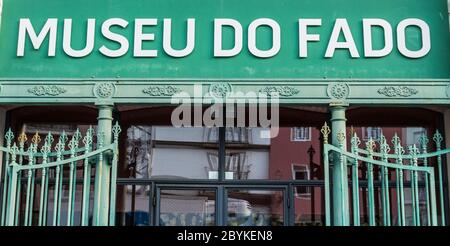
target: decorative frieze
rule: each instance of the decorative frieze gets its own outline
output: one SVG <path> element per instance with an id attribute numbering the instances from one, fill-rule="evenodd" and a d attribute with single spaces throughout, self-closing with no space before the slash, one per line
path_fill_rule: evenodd
<path id="1" fill-rule="evenodd" d="M 378 89 L 378 91 L 377 92 L 382 95 L 389 97 L 409 97 L 418 93 L 418 90 L 405 86 L 385 86 L 385 87 Z"/>
<path id="2" fill-rule="evenodd" d="M 172 96 L 176 94 L 177 93 L 181 92 L 181 89 L 171 85 L 163 85 L 155 86 L 157 85 L 153 86 L 150 86 L 142 90 L 142 92 L 151 96 L 159 97 L 162 96 Z"/>
<path id="3" fill-rule="evenodd" d="M 296 95 L 301 91 L 291 86 L 267 86 L 265 87 L 260 89 L 259 92 L 262 93 L 263 93 L 270 97 L 271 96 L 275 94 L 277 94 L 280 96 L 286 97 L 290 97 Z"/>
<path id="4" fill-rule="evenodd" d="M 54 85 L 39 85 L 28 89 L 27 92 L 35 95 L 38 96 L 57 96 L 66 92 L 66 91 L 67 90 L 62 87 Z"/>

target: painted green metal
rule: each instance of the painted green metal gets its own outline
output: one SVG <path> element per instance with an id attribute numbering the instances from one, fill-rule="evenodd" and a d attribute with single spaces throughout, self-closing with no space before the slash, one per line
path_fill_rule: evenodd
<path id="1" fill-rule="evenodd" d="M 375 203 L 374 199 L 375 194 L 374 189 L 373 165 L 372 162 L 368 162 L 367 165 L 367 174 L 368 186 L 367 190 L 368 196 L 368 208 L 369 224 L 370 226 L 374 226 L 376 225 L 375 216 Z M 369 153 L 367 158 L 369 159 L 373 159 L 373 155 L 375 144 L 374 140 L 371 137 L 366 143 L 366 148 L 368 152 Z"/>
<path id="2" fill-rule="evenodd" d="M 418 178 L 417 171 L 413 170 L 412 169 L 410 173 L 411 175 L 411 193 L 412 193 L 411 197 L 413 200 L 412 206 L 413 212 L 412 210 L 413 216 L 413 225 L 417 226 L 421 226 L 420 211 L 419 195 L 418 182 Z M 410 154 L 412 158 L 410 162 L 412 166 L 417 167 L 417 155 L 419 151 L 415 144 L 413 145 L 408 147 Z"/>
<path id="3" fill-rule="evenodd" d="M 340 176 L 338 178 L 340 179 L 339 186 L 336 183 L 335 191 L 336 189 L 342 198 L 338 201 L 342 204 L 339 206 L 341 210 L 338 214 L 342 216 L 342 222 L 341 220 L 342 225 L 349 225 L 348 217 L 348 198 L 346 199 L 348 196 L 346 190 L 348 182 L 347 177 L 347 167 L 345 162 L 345 158 L 343 154 L 339 152 L 338 162 L 334 162 L 334 169 L 339 169 Z M 345 132 L 339 132 L 337 135 L 338 145 L 339 143 L 339 148 L 343 151 L 345 150 L 346 140 Z M 335 173 L 332 174 L 335 175 Z"/>
<path id="4" fill-rule="evenodd" d="M 109 214 L 111 177 L 111 164 L 108 159 L 104 157 L 104 154 L 100 154 L 98 162 L 96 168 L 96 175 L 94 193 L 94 202 L 93 225 L 108 225 Z M 97 140 L 99 146 L 106 145 L 110 145 L 112 138 L 111 139 L 112 123 L 112 112 L 113 106 L 106 104 L 102 104 L 104 105 L 99 105 L 98 124 L 98 131 Z"/>
<path id="5" fill-rule="evenodd" d="M 111 177 L 111 184 L 110 201 L 110 211 L 109 224 L 110 226 L 115 225 L 115 218 L 116 198 L 116 190 L 117 186 L 113 184 L 116 184 L 117 177 L 118 161 L 119 156 L 117 155 L 119 154 L 118 145 L 116 144 L 116 148 L 114 153 L 113 154 L 112 164 Z M 112 130 L 114 142 L 115 143 L 118 143 L 119 135 L 121 131 L 121 129 L 117 121 L 116 120 L 116 124 L 113 126 Z"/>
<path id="6" fill-rule="evenodd" d="M 75 162 L 71 162 L 69 168 L 70 166 L 69 183 L 69 195 L 68 202 L 69 206 L 67 212 L 67 223 L 68 227 L 73 225 L 74 217 L 75 193 L 76 195 L 76 166 L 75 168 L 76 163 Z M 81 135 L 80 131 L 77 128 L 77 131 L 73 134 L 72 138 L 69 143 L 69 147 L 71 152 L 70 158 L 72 159 L 76 157 L 76 149 L 78 149 L 79 140 Z"/>
<path id="7" fill-rule="evenodd" d="M 347 165 L 345 157 L 337 154 L 334 159 L 332 172 L 333 186 L 333 211 L 342 211 L 342 213 L 334 213 L 333 220 L 333 225 L 344 226 L 349 224 L 349 220 L 348 191 Z M 331 136 L 332 144 L 340 147 L 344 152 L 346 149 L 346 143 L 344 143 L 345 139 L 346 126 L 345 109 L 346 109 L 345 105 L 339 104 L 335 104 L 330 107 L 331 115 Z"/>
<path id="8" fill-rule="evenodd" d="M 26 200 L 24 217 L 24 225 L 27 226 L 31 225 L 30 212 L 31 209 L 32 211 L 31 198 L 31 190 L 33 174 L 33 170 L 28 170 L 27 173 L 27 183 Z M 33 165 L 35 150 L 35 148 L 33 143 L 31 143 L 28 149 L 28 153 L 29 161 L 30 159 L 29 165 Z"/>
<path id="9" fill-rule="evenodd" d="M 40 136 L 36 133 L 32 140 L 28 150 L 25 151 L 21 146 L 20 137 L 18 144 L 12 142 L 13 136 L 12 132 L 6 136 L 11 139 L 11 143 L 7 141 L 6 148 L 1 147 L 0 150 L 5 153 L 8 160 L 6 170 L 8 173 L 8 185 L 5 195 L 5 206 L 1 208 L 5 215 L 2 217 L 3 225 L 23 225 L 27 226 L 34 225 L 32 216 L 33 212 L 33 204 L 34 196 L 32 188 L 38 185 L 41 191 L 37 194 L 39 201 L 39 207 L 37 224 L 42 226 L 49 225 L 61 225 L 61 190 L 64 167 L 69 167 L 70 171 L 75 170 L 79 162 L 81 167 L 86 168 L 86 164 L 91 165 L 88 160 L 94 160 L 97 156 L 101 164 L 102 155 L 113 155 L 113 164 L 117 169 L 118 139 L 118 132 L 120 132 L 120 128 L 117 123 L 114 129 L 114 142 L 106 145 L 98 141 L 95 150 L 93 150 L 93 127 L 89 128 L 83 140 L 84 147 L 79 149 L 78 145 L 81 138 L 81 134 L 78 129 L 74 134 L 68 146 L 71 151 L 65 151 L 65 144 L 67 140 L 66 132 L 61 134 L 53 152 L 51 148 L 53 140 L 53 135 L 49 133 L 40 149 L 40 154 L 38 151 L 38 145 L 40 141 Z M 84 171 L 83 194 L 83 198 L 75 197 L 75 179 L 74 172 L 69 172 L 69 197 L 67 205 L 67 225 L 74 226 L 74 205 L 76 201 L 82 200 L 82 220 L 81 225 L 88 225 L 89 219 L 89 194 L 90 184 L 85 180 L 90 180 L 90 176 L 89 172 Z M 53 199 L 49 199 L 49 182 L 48 175 L 51 170 L 55 170 L 55 182 Z M 19 173 L 27 174 L 26 189 L 18 189 Z M 25 209 L 23 214 L 24 218 L 17 217 L 21 212 L 17 203 L 25 203 Z M 41 175 L 41 180 L 40 184 L 34 184 L 34 178 L 36 173 Z M 53 209 L 53 217 L 52 221 L 47 221 L 47 212 Z M 114 182 L 115 182 L 117 173 L 112 172 Z M 19 201 L 17 197 L 24 197 L 25 201 Z M 53 208 L 48 207 L 49 202 L 53 202 Z M 98 225 L 106 225 L 111 224 L 108 220 L 103 224 Z M 50 156 L 56 157 L 56 160 L 50 159 Z M 115 190 L 111 190 L 111 193 L 115 195 Z M 108 194 L 109 199 L 109 191 L 105 190 Z"/>
<path id="10" fill-rule="evenodd" d="M 421 147 L 422 151 L 422 153 L 426 154 L 428 152 L 427 151 L 429 140 L 426 134 L 424 133 L 420 136 L 419 141 L 419 143 Z M 429 194 L 430 193 L 426 192 L 426 196 L 425 201 L 426 205 L 427 217 L 428 218 L 431 218 L 430 203 L 430 199 Z M 428 175 L 425 175 L 425 190 L 429 191 L 428 190 L 430 189 L 429 184 L 429 179 Z M 428 160 L 427 158 L 423 158 L 423 164 L 424 166 L 428 166 Z M 429 226 L 431 225 L 431 221 L 428 219 L 427 220 L 427 225 Z"/>
<path id="11" fill-rule="evenodd" d="M 209 92 L 214 84 L 221 83 L 228 85 L 232 93 L 247 95 L 246 99 L 254 99 L 253 95 L 273 87 L 277 90 L 283 88 L 287 91 L 279 96 L 280 103 L 289 104 L 328 104 L 338 101 L 344 101 L 352 105 L 409 105 L 413 104 L 422 105 L 450 105 L 450 96 L 447 92 L 450 85 L 450 79 L 356 79 L 352 78 L 332 79 L 225 79 L 137 79 L 115 78 L 106 79 L 98 78 L 78 79 L 52 78 L 21 79 L 1 78 L 0 104 L 28 104 L 32 105 L 44 103 L 49 104 L 92 104 L 107 100 L 111 103 L 118 104 L 140 104 L 171 103 L 174 91 L 184 92 L 191 97 L 198 94 L 196 87 L 204 95 L 205 103 L 212 98 Z M 35 87 L 49 88 L 54 87 L 64 89 L 65 93 L 50 95 L 37 95 L 28 91 Z M 343 94 L 337 94 L 333 88 L 343 88 Z M 160 92 L 144 93 L 150 88 Z M 388 88 L 393 94 L 384 93 L 384 88 Z M 102 97 L 92 92 L 101 90 Z M 189 97 L 180 95 L 181 99 Z M 279 84 L 286 87 L 275 86 Z"/>
<path id="12" fill-rule="evenodd" d="M 437 158 L 438 169 L 439 189 L 441 216 L 441 225 L 446 226 L 445 217 L 444 194 L 443 170 L 442 161 L 442 157 L 439 155 Z M 434 143 L 435 141 L 437 151 L 441 151 L 441 144 L 443 140 L 443 138 L 439 131 L 436 131 L 436 132 L 433 137 Z"/>
<path id="13" fill-rule="evenodd" d="M 91 175 L 91 167 L 89 163 L 89 158 L 85 158 L 84 162 L 83 187 L 82 210 L 81 226 L 87 226 L 89 222 L 89 213 L 90 195 L 90 191 L 91 187 L 90 183 Z M 84 138 L 83 137 L 83 142 L 85 146 L 85 150 L 84 154 L 87 155 L 91 151 L 93 140 L 94 129 L 90 126 Z"/>
<path id="14" fill-rule="evenodd" d="M 336 146 L 324 141 L 324 157 L 336 152 L 339 157 L 351 160 L 352 168 L 352 194 L 353 225 L 360 225 L 358 218 L 358 212 L 361 208 L 359 207 L 358 182 L 358 167 L 367 166 L 367 180 L 368 186 L 367 191 L 369 226 L 379 225 L 390 226 L 392 218 L 391 211 L 396 211 L 397 220 L 393 220 L 400 226 L 410 225 L 406 220 L 406 207 L 404 193 L 405 191 L 404 182 L 411 182 L 411 192 L 412 196 L 411 200 L 412 208 L 411 215 L 413 219 L 413 225 L 417 226 L 424 225 L 430 225 L 434 226 L 438 225 L 438 215 L 444 219 L 440 224 L 444 226 L 445 220 L 445 215 L 443 210 L 439 215 L 437 209 L 436 190 L 436 186 L 441 187 L 441 182 L 435 183 L 435 174 L 436 168 L 428 165 L 430 158 L 440 157 L 450 153 L 450 149 L 441 150 L 438 147 L 435 152 L 428 152 L 427 148 L 423 151 L 427 142 L 423 139 L 420 141 L 422 153 L 415 144 L 408 146 L 409 155 L 405 155 L 405 152 L 399 137 L 395 134 L 392 140 L 394 154 L 389 154 L 391 149 L 383 135 L 380 139 L 379 146 L 380 152 L 375 152 L 376 147 L 376 143 L 372 138 L 367 141 L 365 150 L 358 148 L 360 141 L 357 135 L 353 134 L 351 141 L 352 146 L 351 153 L 343 149 L 341 144 Z M 419 197 L 419 188 L 418 179 L 419 173 L 430 180 L 428 188 L 424 190 L 426 199 L 424 200 L 429 206 L 429 212 L 426 213 L 426 218 L 421 218 L 420 207 L 423 202 Z M 388 177 L 390 171 L 395 171 L 395 191 L 397 198 L 397 204 L 392 204 L 389 199 L 391 197 Z M 379 177 L 383 188 L 379 193 L 374 189 L 374 177 L 373 172 L 374 166 L 385 173 Z M 379 196 L 383 198 L 381 202 L 382 208 L 382 214 L 378 215 L 379 211 L 375 211 L 375 196 Z M 410 173 L 410 180 L 404 180 L 404 172 Z M 333 214 L 344 214 L 344 211 L 334 209 Z M 328 168 L 328 158 L 324 158 L 324 167 Z M 327 220 L 330 220 L 331 212 L 326 210 L 326 214 Z M 383 223 L 377 223 L 376 218 L 381 218 L 382 215 Z M 426 161 L 419 164 L 419 159 L 429 159 Z M 342 199 L 350 199 L 348 196 L 344 196 L 342 191 Z M 439 134 L 435 134 L 437 141 L 439 143 Z M 404 160 L 408 161 L 409 165 L 403 165 Z M 325 183 L 330 180 L 330 177 L 326 177 Z M 338 199 L 333 199 L 333 209 L 335 200 L 342 202 Z M 325 196 L 326 203 L 330 196 Z M 427 224 L 422 223 L 421 221 L 427 221 Z"/>
<path id="15" fill-rule="evenodd" d="M 7 197 L 9 174 L 10 172 L 8 167 L 6 167 L 4 173 L 3 186 L 2 205 L 2 212 L 1 225 L 5 225 L 6 211 Z M 11 130 L 10 129 L 6 132 L 5 136 L 6 144 L 6 149 L 9 150 L 11 149 L 12 139 L 13 141 L 14 136 Z M 9 163 L 9 155 L 5 155 L 5 163 Z"/>
<path id="16" fill-rule="evenodd" d="M 80 78 L 112 78 L 116 77 L 147 78 L 242 78 L 395 78 L 450 78 L 448 55 L 449 54 L 448 19 L 441 16 L 447 14 L 447 4 L 445 0 L 423 1 L 397 0 L 307 0 L 303 1 L 293 0 L 274 1 L 270 0 L 192 0 L 188 1 L 172 0 L 142 0 L 122 1 L 100 0 L 95 1 L 83 0 L 64 2 L 57 0 L 41 0 L 38 4 L 25 0 L 3 0 L 4 4 L 0 37 L 0 65 L 1 77 Z M 419 59 L 409 59 L 403 56 L 397 51 L 394 38 L 394 49 L 389 55 L 376 59 L 364 57 L 362 18 L 381 18 L 390 23 L 394 32 L 400 21 L 409 18 L 423 19 L 430 26 L 431 32 L 432 49 L 428 55 Z M 280 52 L 274 57 L 263 59 L 252 56 L 247 47 L 248 39 L 247 30 L 251 22 L 259 18 L 271 18 L 279 23 L 282 35 Z M 42 59 L 47 57 L 48 41 L 38 50 L 34 50 L 29 40 L 25 43 L 25 57 L 16 57 L 19 18 L 29 18 L 35 28 L 40 30 L 48 18 L 58 18 L 58 25 L 56 55 L 50 59 Z M 240 22 L 243 29 L 243 51 L 234 57 L 222 58 L 214 58 L 214 18 L 231 18 Z M 336 18 L 346 18 L 361 58 L 351 59 L 347 49 L 338 49 L 333 58 L 325 58 L 324 55 Z M 96 29 L 93 54 L 75 60 L 65 54 L 62 49 L 63 25 L 63 18 L 73 19 L 72 48 L 80 49 L 86 46 L 86 22 L 88 18 L 96 18 Z M 113 59 L 104 57 L 98 50 L 102 45 L 114 49 L 118 47 L 117 43 L 102 37 L 100 30 L 102 24 L 107 18 L 124 18 L 130 24 L 125 28 L 112 28 L 112 31 L 124 36 L 129 40 L 130 48 L 126 55 Z M 179 49 L 186 47 L 186 18 L 196 18 L 195 49 L 188 57 L 175 58 L 168 55 L 162 50 L 163 36 L 162 18 L 172 18 L 172 46 Z M 143 48 L 158 50 L 158 57 L 133 57 L 134 24 L 136 18 L 158 18 L 157 25 L 144 29 L 145 33 L 154 33 L 155 41 L 144 41 Z M 299 33 L 298 18 L 322 18 L 322 26 L 308 27 L 308 33 L 320 35 L 320 41 L 308 43 L 308 58 L 299 58 Z M 257 44 L 260 49 L 267 50 L 272 46 L 271 30 L 266 27 L 260 27 L 257 33 Z M 413 50 L 419 49 L 421 44 L 419 32 L 413 28 L 407 32 L 408 47 Z M 224 47 L 232 48 L 234 39 L 232 30 L 226 28 L 223 33 Z M 373 31 L 372 41 L 375 48 L 383 47 L 383 31 Z"/>
<path id="17" fill-rule="evenodd" d="M 324 180 L 330 180 L 329 169 L 330 169 L 329 164 L 329 152 L 327 146 L 328 148 L 328 137 L 331 131 L 329 126 L 328 126 L 326 122 L 325 123 L 323 127 L 322 126 L 321 132 L 323 136 L 324 148 L 323 154 L 324 166 Z M 326 226 L 331 226 L 331 204 L 330 206 L 331 201 L 330 194 L 331 196 L 330 183 L 331 182 L 325 182 L 324 193 L 325 201 L 325 222 Z"/>
<path id="18" fill-rule="evenodd" d="M 358 159 L 353 159 L 352 168 L 352 197 L 353 205 L 353 225 L 355 226 L 359 226 L 360 224 L 360 209 L 359 202 L 360 198 L 359 193 L 359 176 Z M 358 146 L 362 143 L 356 134 L 355 132 L 351 139 L 351 150 L 354 155 L 358 155 L 358 150 L 357 152 Z"/>
<path id="19" fill-rule="evenodd" d="M 430 183 L 434 185 L 430 185 L 430 190 L 431 214 L 431 222 L 432 226 L 437 226 L 438 224 L 437 214 L 438 214 L 436 206 L 436 197 L 435 192 L 436 194 L 435 183 L 435 176 L 434 171 L 432 171 L 428 174 L 430 174 Z M 443 227 L 445 224 L 445 217 L 442 225 Z"/>
<path id="20" fill-rule="evenodd" d="M 182 91 L 193 95 L 195 83 L 203 85 L 202 94 L 207 94 L 213 84 L 226 83 L 232 92 L 253 93 L 273 89 L 285 92 L 280 95 L 280 103 L 305 104 L 328 104 L 337 100 L 353 104 L 449 105 L 450 95 L 447 91 L 450 86 L 448 20 L 439 16 L 447 11 L 446 0 L 436 0 L 432 2 L 401 0 L 396 1 L 382 0 L 326 0 L 312 1 L 282 0 L 282 4 L 272 0 L 250 0 L 243 2 L 239 0 L 194 0 L 190 1 L 170 0 L 97 1 L 83 0 L 67 3 L 56 0 L 41 0 L 39 4 L 30 4 L 28 0 L 4 0 L 3 22 L 0 33 L 0 104 L 36 104 L 40 103 L 59 104 L 94 104 L 106 99 L 112 104 L 123 103 L 145 104 L 150 103 L 170 103 L 173 92 Z M 350 59 L 347 49 L 338 49 L 333 58 L 324 58 L 323 53 L 327 46 L 336 17 L 347 19 L 359 51 L 363 55 L 363 45 L 362 18 L 381 18 L 387 20 L 395 31 L 399 22 L 406 18 L 421 18 L 431 26 L 432 49 L 428 55 L 419 59 L 410 59 L 403 56 L 395 49 L 388 56 L 377 59 L 369 58 Z M 102 21 L 113 17 L 125 18 L 130 24 L 125 28 L 113 27 L 112 31 L 125 36 L 132 45 L 135 18 L 158 18 L 158 24 L 144 32 L 155 33 L 155 41 L 144 41 L 144 49 L 160 49 L 162 45 L 162 18 L 173 18 L 173 46 L 180 48 L 186 44 L 185 23 L 187 18 L 196 18 L 196 44 L 193 54 L 183 58 L 172 58 L 160 50 L 157 58 L 133 58 L 131 47 L 127 55 L 114 59 L 103 56 L 97 50 L 103 45 L 112 48 L 117 46 L 116 42 L 103 38 L 99 30 Z M 271 18 L 278 22 L 282 30 L 281 51 L 274 57 L 266 59 L 257 58 L 248 51 L 247 27 L 257 18 Z M 16 57 L 19 18 L 29 18 L 37 32 L 49 17 L 58 18 L 58 27 L 56 55 L 50 59 L 45 55 L 49 45 L 46 39 L 39 50 L 34 50 L 29 39 L 25 40 L 25 57 Z M 243 39 L 244 48 L 239 55 L 227 58 L 213 57 L 213 22 L 215 18 L 233 18 L 241 23 L 245 33 Z M 84 46 L 86 41 L 86 18 L 96 18 L 97 29 L 93 53 L 86 57 L 74 59 L 65 54 L 61 46 L 63 23 L 64 17 L 73 19 L 72 45 L 78 49 Z M 321 35 L 320 42 L 308 42 L 309 58 L 298 58 L 298 18 L 322 18 L 322 25 L 308 28 L 308 33 Z M 256 42 L 261 49 L 269 48 L 271 44 L 270 31 L 265 25 L 259 28 Z M 410 28 L 407 39 L 409 48 L 417 49 L 421 42 L 417 30 Z M 374 29 L 372 41 L 375 47 L 383 47 L 383 32 Z M 223 31 L 224 46 L 231 48 L 233 37 L 231 28 Z"/>
<path id="21" fill-rule="evenodd" d="M 397 193 L 398 213 L 397 215 L 399 219 L 399 221 L 398 225 L 405 226 L 406 224 L 406 220 L 404 196 L 404 179 L 403 170 L 401 169 L 396 169 L 397 177 L 397 181 L 396 179 L 397 185 L 396 189 Z M 401 145 L 401 141 L 399 137 L 395 134 L 392 140 L 394 147 L 396 158 L 395 157 L 396 162 L 395 163 L 399 165 L 403 165 L 403 159 L 404 149 Z"/>
<path id="22" fill-rule="evenodd" d="M 390 197 L 389 176 L 389 172 L 388 168 L 384 167 L 381 167 L 381 185 L 382 183 L 381 190 L 382 207 L 383 213 L 383 225 L 388 226 L 392 225 L 391 224 L 391 217 L 390 213 L 391 209 L 390 202 Z M 387 154 L 390 152 L 390 147 L 387 143 L 387 141 L 383 133 L 380 137 L 380 151 L 382 155 L 382 161 L 384 162 L 388 162 Z"/>

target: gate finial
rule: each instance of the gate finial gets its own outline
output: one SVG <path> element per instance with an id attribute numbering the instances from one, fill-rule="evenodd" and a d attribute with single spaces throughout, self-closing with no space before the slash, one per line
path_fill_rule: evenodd
<path id="1" fill-rule="evenodd" d="M 119 137 L 120 131 L 121 133 L 121 128 L 117 121 L 116 122 L 112 129 L 113 134 L 114 138 L 114 142 L 117 142 Z"/>
<path id="2" fill-rule="evenodd" d="M 442 135 L 440 134 L 439 130 L 436 130 L 436 132 L 433 137 L 433 139 L 436 145 L 437 150 L 440 150 L 441 148 L 441 143 L 443 139 Z"/>
<path id="3" fill-rule="evenodd" d="M 19 143 L 22 147 L 27 140 L 27 137 L 25 133 L 26 132 L 22 132 L 18 137 L 18 139 Z"/>
<path id="4" fill-rule="evenodd" d="M 329 135 L 331 131 L 329 125 L 328 127 L 327 122 L 325 122 L 321 129 L 321 132 L 323 136 L 324 143 L 327 144 L 328 144 L 328 135 Z"/>
<path id="5" fill-rule="evenodd" d="M 32 140 L 32 142 L 35 146 L 36 148 L 37 146 L 41 141 L 41 139 L 38 132 L 37 132 L 33 135 Z"/>
<path id="6" fill-rule="evenodd" d="M 375 142 L 372 138 L 368 138 L 370 139 L 366 142 L 366 150 L 370 153 L 368 154 L 373 154 L 374 150 L 376 146 Z"/>
<path id="7" fill-rule="evenodd" d="M 337 139 L 340 146 L 340 147 L 344 146 L 345 142 L 346 136 L 344 132 L 339 132 L 337 135 Z"/>
<path id="8" fill-rule="evenodd" d="M 7 144 L 7 148 L 10 148 L 12 143 L 12 141 L 14 137 L 14 135 L 10 127 L 9 129 L 5 135 L 6 142 Z"/>
<path id="9" fill-rule="evenodd" d="M 424 131 L 420 137 L 419 136 L 418 143 L 419 141 L 419 145 L 425 153 L 427 151 L 427 147 L 429 142 L 429 140 L 427 136 Z"/>
<path id="10" fill-rule="evenodd" d="M 387 142 L 386 137 L 382 134 L 381 133 L 380 140 L 380 150 L 382 153 L 384 158 L 385 156 L 386 158 L 387 154 L 391 151 L 391 149 Z"/>

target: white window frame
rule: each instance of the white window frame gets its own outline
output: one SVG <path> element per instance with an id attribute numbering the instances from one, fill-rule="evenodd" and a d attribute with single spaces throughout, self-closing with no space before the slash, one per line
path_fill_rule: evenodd
<path id="1" fill-rule="evenodd" d="M 291 130 L 291 141 L 294 142 L 306 142 L 311 141 L 311 127 L 292 127 Z M 296 131 L 296 129 L 300 129 L 298 128 L 303 128 L 303 129 L 307 128 L 308 130 L 308 138 L 297 138 Z"/>
<path id="2" fill-rule="evenodd" d="M 374 141 L 379 141 L 381 136 L 383 132 L 382 127 L 378 127 L 374 126 L 376 127 L 363 127 L 363 139 L 365 140 L 369 140 L 371 136 Z M 378 129 L 376 130 L 378 131 L 379 129 L 378 135 L 380 135 L 376 138 L 373 137 L 371 132 L 369 135 L 369 129 L 372 133 L 372 128 Z"/>
<path id="3" fill-rule="evenodd" d="M 297 180 L 296 177 L 296 173 L 299 172 L 305 172 L 306 170 L 307 177 L 308 178 L 304 180 L 310 180 L 311 178 L 309 166 L 305 164 L 300 164 L 294 163 L 291 165 L 293 180 Z M 295 197 L 305 199 L 310 199 L 311 197 L 311 187 L 305 187 L 307 191 L 306 193 L 298 193 L 297 190 L 298 187 L 294 187 L 294 191 Z"/>

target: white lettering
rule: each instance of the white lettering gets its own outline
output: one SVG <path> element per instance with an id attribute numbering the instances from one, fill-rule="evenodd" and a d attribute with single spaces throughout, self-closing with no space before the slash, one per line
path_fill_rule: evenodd
<path id="1" fill-rule="evenodd" d="M 352 58 L 356 58 L 360 56 L 358 52 L 352 35 L 348 24 L 346 19 L 340 18 L 336 20 L 326 51 L 325 56 L 327 58 L 332 58 L 336 49 L 348 49 Z M 339 42 L 338 40 L 341 32 L 343 33 L 345 41 L 343 42 Z"/>
<path id="2" fill-rule="evenodd" d="M 406 57 L 411 58 L 419 58 L 425 56 L 431 50 L 430 31 L 429 27 L 425 21 L 419 19 L 411 18 L 410 19 L 406 19 L 400 22 L 397 27 L 397 44 L 399 52 Z M 420 28 L 421 32 L 421 36 L 422 46 L 420 50 L 414 51 L 409 50 L 406 46 L 406 28 L 409 26 L 416 26 Z"/>
<path id="3" fill-rule="evenodd" d="M 302 58 L 306 58 L 308 55 L 307 42 L 310 41 L 320 41 L 320 35 L 316 34 L 308 34 L 307 31 L 307 27 L 310 26 L 321 26 L 322 22 L 321 19 L 299 19 L 299 56 Z"/>
<path id="4" fill-rule="evenodd" d="M 137 57 L 157 57 L 157 50 L 143 50 L 142 47 L 142 42 L 145 41 L 152 41 L 155 39 L 155 35 L 153 33 L 149 34 L 144 34 L 143 31 L 143 27 L 146 26 L 155 26 L 157 23 L 157 19 L 136 19 L 135 22 L 134 44 L 134 56 Z"/>
<path id="5" fill-rule="evenodd" d="M 365 57 L 381 57 L 386 56 L 392 51 L 393 47 L 392 27 L 386 20 L 380 19 L 363 19 L 363 31 L 364 49 L 364 53 Z M 384 32 L 384 47 L 378 50 L 373 50 L 372 37 L 372 26 L 378 26 L 382 28 Z"/>
<path id="6" fill-rule="evenodd" d="M 119 26 L 123 28 L 125 28 L 129 25 L 127 21 L 120 18 L 113 18 L 106 20 L 102 25 L 101 31 L 103 36 L 108 39 L 115 42 L 119 43 L 120 46 L 121 47 L 115 50 L 112 50 L 108 48 L 104 45 L 100 47 L 99 52 L 104 55 L 108 57 L 119 57 L 125 55 L 128 51 L 129 47 L 129 43 L 127 39 L 123 36 L 112 32 L 110 31 L 111 26 Z"/>
<path id="7" fill-rule="evenodd" d="M 184 57 L 190 54 L 191 54 L 194 49 L 195 45 L 195 19 L 191 18 L 187 20 L 187 44 L 185 48 L 181 50 L 176 50 L 172 48 L 171 41 L 171 19 L 164 19 L 163 22 L 163 48 L 166 53 L 170 56 L 175 57 Z"/>
<path id="8" fill-rule="evenodd" d="M 65 19 L 64 21 L 63 40 L 63 49 L 65 53 L 69 56 L 74 57 L 78 57 L 76 58 L 83 57 L 89 55 L 92 51 L 94 47 L 95 29 L 95 19 L 88 19 L 87 30 L 86 44 L 84 48 L 80 50 L 76 50 L 72 49 L 71 45 L 72 23 L 72 19 Z"/>
<path id="9" fill-rule="evenodd" d="M 214 57 L 230 57 L 238 55 L 241 51 L 243 46 L 242 36 L 243 38 L 243 30 L 241 25 L 238 21 L 231 19 L 214 19 Z M 231 26 L 234 30 L 234 47 L 225 51 L 222 46 L 222 30 L 223 26 Z"/>
<path id="10" fill-rule="evenodd" d="M 271 19 L 265 18 L 261 18 L 253 21 L 250 25 L 248 31 L 248 49 L 254 56 L 262 58 L 267 58 L 275 56 L 280 50 L 281 46 L 281 32 L 279 24 L 275 21 Z M 261 26 L 269 26 L 272 30 L 272 47 L 268 50 L 261 50 L 256 47 L 256 29 Z"/>
<path id="11" fill-rule="evenodd" d="M 52 18 L 48 19 L 38 35 L 36 33 L 30 21 L 27 17 L 19 20 L 18 44 L 17 49 L 17 56 L 21 57 L 24 56 L 25 42 L 25 37 L 28 32 L 34 50 L 38 50 L 49 33 L 49 39 L 48 56 L 55 56 L 56 47 L 57 25 L 57 18 Z"/>

